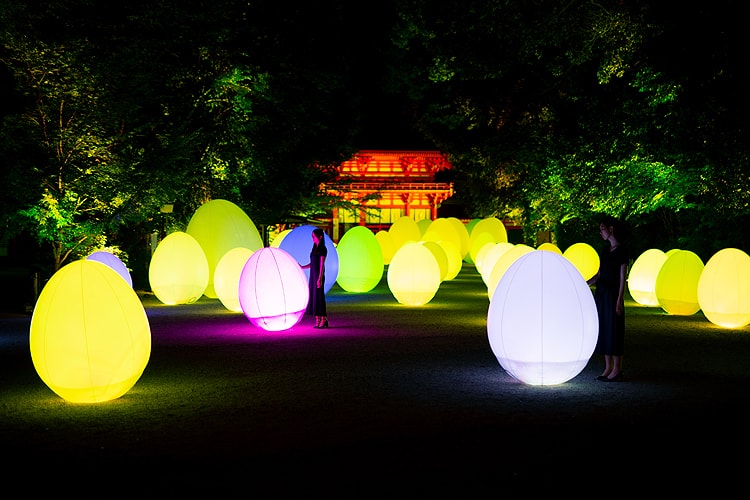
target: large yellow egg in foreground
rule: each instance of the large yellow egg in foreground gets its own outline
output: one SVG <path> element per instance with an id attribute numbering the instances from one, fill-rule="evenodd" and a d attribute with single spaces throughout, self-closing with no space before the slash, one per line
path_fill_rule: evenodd
<path id="1" fill-rule="evenodd" d="M 132 388 L 142 374 L 149 360 L 151 349 L 151 331 L 145 311 L 136 293 L 116 271 L 101 262 L 84 259 L 69 264 L 56 272 L 42 290 L 34 310 L 30 327 L 30 348 L 33 364 L 42 381 L 53 391 L 65 400 L 77 403 L 98 403 L 118 398 Z"/>
<path id="2" fill-rule="evenodd" d="M 434 296 L 439 288 L 441 281 L 441 271 L 438 263 L 432 252 L 422 244 L 413 241 L 405 244 L 398 249 L 392 259 L 387 272 L 387 280 L 390 291 L 399 303 L 407 305 L 423 305 L 429 302 Z"/>
<path id="3" fill-rule="evenodd" d="M 742 250 L 735 248 L 724 248 L 713 255 L 705 265 L 698 282 L 698 301 L 701 309 L 708 320 L 717 325 L 728 328 L 739 328 L 750 324 L 750 256 Z"/>

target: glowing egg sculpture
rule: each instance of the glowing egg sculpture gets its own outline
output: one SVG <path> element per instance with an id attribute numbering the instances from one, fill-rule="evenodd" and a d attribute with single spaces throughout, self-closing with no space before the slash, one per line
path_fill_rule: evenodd
<path id="1" fill-rule="evenodd" d="M 724 248 L 715 253 L 707 262 L 698 281 L 698 300 L 700 308 L 708 320 L 716 325 L 728 328 L 739 328 L 750 324 L 750 256 L 742 250 L 735 248 Z"/>
<path id="2" fill-rule="evenodd" d="M 443 282 L 448 273 L 449 269 L 449 264 L 447 255 L 441 246 L 437 242 L 433 241 L 420 241 L 419 243 L 429 249 L 433 255 L 435 259 L 438 264 L 440 271 L 440 278 Z"/>
<path id="3" fill-rule="evenodd" d="M 440 240 L 436 242 L 444 252 L 447 260 L 447 265 L 448 267 L 446 275 L 443 277 L 443 281 L 454 280 L 461 270 L 463 261 L 460 251 L 452 241 L 444 240 Z"/>
<path id="4" fill-rule="evenodd" d="M 494 293 L 494 291 L 504 274 L 517 259 L 526 254 L 537 251 L 534 248 L 524 244 L 517 244 L 501 255 L 497 260 L 490 271 L 486 282 L 488 289 L 488 297 L 491 299 Z"/>
<path id="5" fill-rule="evenodd" d="M 469 254 L 466 258 L 472 259 L 476 257 L 476 252 L 478 252 L 482 245 L 477 243 L 478 239 L 482 238 L 496 243 L 508 241 L 507 235 L 507 231 L 503 222 L 495 217 L 486 217 L 476 222 L 471 229 L 468 248 L 469 248 Z M 491 237 L 487 238 L 482 236 L 483 233 L 487 233 Z"/>
<path id="6" fill-rule="evenodd" d="M 239 300 L 243 313 L 254 325 L 268 331 L 280 331 L 289 329 L 298 323 L 304 314 L 309 300 L 308 279 L 295 258 L 282 249 L 274 247 L 267 247 L 253 252 L 244 266 L 239 279 Z"/>
<path id="7" fill-rule="evenodd" d="M 456 224 L 447 218 L 438 218 L 433 221 L 422 236 L 422 241 L 439 241 L 443 240 L 450 241 L 461 251 L 463 243 Z"/>
<path id="8" fill-rule="evenodd" d="M 358 293 L 371 291 L 381 281 L 384 271 L 383 257 L 379 242 L 372 231 L 365 226 L 355 226 L 346 231 L 340 240 L 337 249 L 339 260 L 339 270 L 337 281 L 343 290 Z"/>
<path id="9" fill-rule="evenodd" d="M 598 333 L 598 316 L 593 296 L 586 282 L 572 263 L 561 255 L 553 252 L 535 251 L 520 256 L 503 275 L 495 290 L 488 309 L 487 328 L 490 346 L 500 365 L 514 378 L 531 385 L 552 385 L 564 383 L 579 374 L 588 363 L 596 345 Z"/>
<path id="10" fill-rule="evenodd" d="M 660 269 L 655 282 L 655 293 L 660 306 L 665 312 L 675 315 L 693 315 L 701 309 L 698 299 L 698 284 L 704 265 L 702 261 L 698 255 L 688 250 L 678 250 L 668 256 Z"/>
<path id="11" fill-rule="evenodd" d="M 562 255 L 562 252 L 558 246 L 553 243 L 549 242 L 545 242 L 541 244 L 536 248 L 539 250 L 551 251 Z"/>
<path id="12" fill-rule="evenodd" d="M 149 267 L 149 280 L 151 288 L 157 298 L 166 305 L 186 304 L 196 302 L 203 294 L 209 281 L 209 266 L 203 249 L 196 239 L 187 233 L 178 231 L 167 235 L 156 248 L 152 256 Z"/>
<path id="13" fill-rule="evenodd" d="M 629 292 L 634 301 L 643 306 L 654 307 L 660 305 L 656 296 L 655 289 L 656 278 L 663 264 L 667 258 L 666 253 L 659 249 L 653 248 L 642 252 L 633 263 L 629 272 L 627 283 Z"/>
<path id="14" fill-rule="evenodd" d="M 392 234 L 385 230 L 381 230 L 374 234 L 380 246 L 384 262 L 384 266 L 389 264 L 396 250 L 396 243 L 393 238 Z"/>
<path id="15" fill-rule="evenodd" d="M 422 235 L 416 222 L 408 216 L 401 216 L 393 222 L 388 231 L 392 236 L 397 250 L 407 242 L 416 242 L 420 240 Z"/>
<path id="16" fill-rule="evenodd" d="M 470 247 L 470 239 L 468 230 L 467 226 L 459 219 L 455 217 L 447 217 L 446 219 L 453 224 L 459 237 L 461 243 L 459 247 L 459 251 L 461 254 L 462 259 L 468 254 Z"/>
<path id="17" fill-rule="evenodd" d="M 229 310 L 235 312 L 242 312 L 239 300 L 239 279 L 244 266 L 254 251 L 240 246 L 227 252 L 219 261 L 216 266 L 214 274 L 214 287 L 217 295 L 221 303 Z"/>
<path id="18" fill-rule="evenodd" d="M 579 242 L 571 245 L 563 252 L 563 256 L 567 258 L 579 271 L 586 281 L 591 278 L 598 272 L 600 262 L 598 252 L 590 245 L 583 242 Z"/>
<path id="19" fill-rule="evenodd" d="M 131 389 L 141 376 L 149 360 L 151 349 L 151 334 L 148 319 L 139 297 L 114 269 L 96 260 L 82 259 L 60 268 L 43 288 L 33 312 L 30 328 L 30 348 L 33 364 L 42 381 L 61 398 L 74 403 L 98 403 L 118 398 Z"/>
<path id="20" fill-rule="evenodd" d="M 112 253 L 107 251 L 96 251 L 85 257 L 89 260 L 94 260 L 106 264 L 114 270 L 132 287 L 132 278 L 128 269 L 122 261 L 122 260 Z"/>
<path id="21" fill-rule="evenodd" d="M 278 248 L 282 249 L 294 257 L 299 265 L 305 265 L 310 263 L 310 254 L 313 244 L 312 233 L 316 226 L 309 225 L 297 226 L 289 233 L 284 238 L 280 243 Z M 339 259 L 337 247 L 326 232 L 324 238 L 328 253 L 324 264 L 325 274 L 325 282 L 324 287 L 325 293 L 328 293 L 338 278 L 339 268 Z M 304 269 L 303 272 L 309 280 L 309 269 Z"/>
<path id="22" fill-rule="evenodd" d="M 477 255 L 476 267 L 486 285 L 489 283 L 492 271 L 495 265 L 500 258 L 504 254 L 513 248 L 514 244 L 507 242 L 502 242 L 498 243 L 492 243 L 484 246 Z"/>
<path id="23" fill-rule="evenodd" d="M 237 247 L 243 247 L 255 250 L 262 248 L 263 244 L 258 230 L 254 223 L 240 207 L 230 201 L 221 199 L 214 199 L 203 204 L 193 214 L 188 224 L 185 232 L 195 238 L 203 249 L 209 266 L 209 279 L 204 294 L 209 298 L 218 298 L 214 285 L 214 273 L 216 265 L 226 252 Z"/>
<path id="24" fill-rule="evenodd" d="M 408 242 L 398 249 L 392 259 L 387 272 L 387 280 L 389 288 L 395 299 L 401 304 L 415 306 L 423 305 L 432 300 L 439 288 L 441 281 L 441 273 L 439 265 L 433 254 L 428 248 L 417 242 Z"/>

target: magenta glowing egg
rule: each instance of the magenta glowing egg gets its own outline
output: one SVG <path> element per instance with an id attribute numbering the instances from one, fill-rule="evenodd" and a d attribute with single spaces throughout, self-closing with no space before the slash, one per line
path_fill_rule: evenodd
<path id="1" fill-rule="evenodd" d="M 266 247 L 252 253 L 243 267 L 239 280 L 239 300 L 242 311 L 251 323 L 267 331 L 280 331 L 289 329 L 300 321 L 305 312 L 309 298 L 308 280 L 296 259 L 283 249 L 274 247 Z"/>
<path id="2" fill-rule="evenodd" d="M 596 306 L 590 289 L 580 273 L 570 261 L 558 253 L 538 250 L 519 256 L 503 275 L 492 296 L 487 317 L 487 330 L 491 348 L 501 366 L 514 378 L 531 385 L 553 385 L 563 383 L 578 375 L 588 363 L 596 345 L 598 334 L 598 316 Z"/>
<path id="3" fill-rule="evenodd" d="M 87 260 L 94 260 L 106 264 L 114 270 L 132 287 L 132 278 L 128 269 L 122 261 L 122 260 L 112 253 L 107 251 L 95 251 L 86 257 Z"/>

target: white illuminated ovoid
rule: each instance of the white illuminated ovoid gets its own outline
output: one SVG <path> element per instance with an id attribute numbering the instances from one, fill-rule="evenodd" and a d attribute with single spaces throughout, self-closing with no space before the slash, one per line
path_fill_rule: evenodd
<path id="1" fill-rule="evenodd" d="M 299 322 L 305 312 L 309 298 L 308 280 L 297 261 L 287 251 L 274 247 L 265 247 L 252 253 L 243 267 L 239 280 L 239 303 L 244 314 L 254 325 L 269 331 L 287 330 Z"/>
<path id="2" fill-rule="evenodd" d="M 491 349 L 503 368 L 516 379 L 531 385 L 553 385 L 566 382 L 580 373 L 589 361 L 596 345 L 598 333 L 598 316 L 592 293 L 582 276 L 574 265 L 560 254 L 546 251 L 533 251 L 520 256 L 506 271 L 496 287 L 488 308 L 487 329 Z"/>

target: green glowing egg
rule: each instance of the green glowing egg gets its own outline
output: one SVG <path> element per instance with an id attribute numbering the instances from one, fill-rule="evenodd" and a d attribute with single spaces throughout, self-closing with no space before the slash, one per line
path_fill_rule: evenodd
<path id="1" fill-rule="evenodd" d="M 381 281 L 384 271 L 384 262 L 380 245 L 374 233 L 368 228 L 364 226 L 354 226 L 345 232 L 337 246 L 339 265 L 337 282 L 342 289 L 349 292 L 367 292 L 373 289 Z"/>

